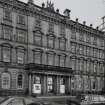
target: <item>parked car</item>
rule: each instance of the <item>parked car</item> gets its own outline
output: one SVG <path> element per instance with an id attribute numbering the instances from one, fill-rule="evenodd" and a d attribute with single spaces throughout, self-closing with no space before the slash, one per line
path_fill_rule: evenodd
<path id="1" fill-rule="evenodd" d="M 75 98 L 76 99 L 71 99 L 67 100 L 67 103 L 65 104 L 70 105 L 80 105 L 80 101 Z"/>
<path id="2" fill-rule="evenodd" d="M 31 98 L 24 98 L 24 97 L 7 97 L 7 98 L 5 98 L 4 100 L 1 100 L 0 105 L 53 105 L 47 102 L 41 102 L 40 101 L 38 102 L 38 101 L 34 101 L 34 99 L 31 99 Z M 54 105 L 54 104 L 53 104 Z"/>
<path id="3" fill-rule="evenodd" d="M 80 104 L 83 105 L 105 105 L 105 97 L 101 95 L 84 95 L 84 100 L 82 100 Z"/>

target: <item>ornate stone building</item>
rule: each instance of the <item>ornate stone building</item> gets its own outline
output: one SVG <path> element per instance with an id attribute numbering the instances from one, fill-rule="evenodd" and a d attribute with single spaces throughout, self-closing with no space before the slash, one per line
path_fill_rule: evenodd
<path id="1" fill-rule="evenodd" d="M 86 93 L 98 93 L 102 91 L 104 83 L 104 33 L 96 29 L 92 28 L 92 25 L 88 26 L 85 25 L 85 20 L 82 25 L 78 21 L 78 19 L 75 21 L 70 20 L 70 10 L 66 9 L 63 15 L 59 13 L 59 9 L 55 10 L 54 8 L 54 4 L 50 2 L 47 2 L 47 7 L 43 2 L 41 8 L 33 3 L 33 0 L 29 0 L 27 4 L 17 0 L 0 0 L 0 94 L 5 95 L 12 94 L 10 95 L 21 94 L 25 94 L 28 92 L 31 96 L 31 94 L 46 95 L 63 95 L 67 94 L 71 95 L 79 92 Z"/>

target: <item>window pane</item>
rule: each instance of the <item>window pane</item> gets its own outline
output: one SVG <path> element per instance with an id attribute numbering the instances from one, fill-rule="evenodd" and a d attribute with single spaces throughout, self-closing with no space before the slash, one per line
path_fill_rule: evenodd
<path id="1" fill-rule="evenodd" d="M 19 15 L 18 18 L 18 23 L 21 24 L 25 25 L 25 16 Z"/>
<path id="2" fill-rule="evenodd" d="M 34 76 L 34 81 L 33 79 L 34 83 L 35 84 L 41 84 L 41 80 L 40 76 Z"/>
<path id="3" fill-rule="evenodd" d="M 41 38 L 43 37 L 39 36 L 35 36 L 34 39 L 35 46 L 36 45 L 41 46 Z"/>
<path id="4" fill-rule="evenodd" d="M 76 39 L 76 32 L 74 31 L 72 31 L 71 35 L 71 39 Z"/>
<path id="5" fill-rule="evenodd" d="M 12 30 L 9 28 L 3 28 L 3 38 L 6 39 L 10 40 L 12 34 Z"/>
<path id="6" fill-rule="evenodd" d="M 71 44 L 71 52 L 74 53 L 76 52 L 76 44 L 72 43 Z"/>
<path id="7" fill-rule="evenodd" d="M 6 47 L 3 47 L 3 61 L 6 62 L 10 62 L 10 48 Z"/>
<path id="8" fill-rule="evenodd" d="M 62 67 L 65 67 L 65 57 L 64 56 L 60 56 L 60 60 L 59 58 L 60 62 L 60 66 Z"/>
<path id="9" fill-rule="evenodd" d="M 25 32 L 20 30 L 18 30 L 18 41 L 21 42 L 25 42 Z"/>
<path id="10" fill-rule="evenodd" d="M 5 10 L 4 13 L 4 19 L 8 20 L 9 21 L 13 20 L 12 19 L 11 12 L 9 10 Z"/>
<path id="11" fill-rule="evenodd" d="M 23 86 L 23 77 L 20 73 L 20 75 L 18 75 L 18 80 L 17 83 L 18 81 L 17 85 L 18 83 L 18 88 L 22 88 Z"/>
<path id="12" fill-rule="evenodd" d="M 65 27 L 66 26 L 62 25 L 60 27 L 60 35 L 65 36 L 66 32 L 65 31 Z"/>
<path id="13" fill-rule="evenodd" d="M 41 64 L 42 57 L 42 53 L 40 52 L 34 51 L 34 63 Z"/>
<path id="14" fill-rule="evenodd" d="M 80 41 L 84 41 L 84 35 L 81 33 L 79 33 L 79 39 Z"/>
<path id="15" fill-rule="evenodd" d="M 49 23 L 49 32 L 54 32 L 54 24 L 53 23 Z"/>
<path id="16" fill-rule="evenodd" d="M 60 40 L 59 46 L 61 50 L 65 50 L 66 49 L 66 45 L 65 40 Z"/>
<path id="17" fill-rule="evenodd" d="M 24 58 L 25 54 L 24 56 L 24 51 L 18 50 L 17 61 L 19 63 L 23 64 L 24 62 Z"/>
<path id="18" fill-rule="evenodd" d="M 53 48 L 54 48 L 54 38 L 48 38 L 48 47 Z"/>
<path id="19" fill-rule="evenodd" d="M 6 73 L 2 73 L 1 79 L 2 81 L 2 88 L 5 89 L 9 89 L 10 87 L 10 74 Z"/>
<path id="20" fill-rule="evenodd" d="M 90 35 L 86 35 L 86 41 L 87 43 L 91 43 L 91 39 Z"/>
<path id="21" fill-rule="evenodd" d="M 52 54 L 48 54 L 48 65 L 54 65 L 54 55 Z"/>
<path id="22" fill-rule="evenodd" d="M 82 54 L 83 54 L 83 52 L 84 50 L 82 45 L 80 45 L 79 48 L 79 53 Z"/>
<path id="23" fill-rule="evenodd" d="M 51 93 L 53 92 L 53 78 L 52 77 L 48 77 L 47 79 L 47 83 L 48 87 L 46 88 L 48 88 L 48 92 Z"/>
<path id="24" fill-rule="evenodd" d="M 72 70 L 75 70 L 76 68 L 76 59 L 71 59 L 71 66 Z"/>

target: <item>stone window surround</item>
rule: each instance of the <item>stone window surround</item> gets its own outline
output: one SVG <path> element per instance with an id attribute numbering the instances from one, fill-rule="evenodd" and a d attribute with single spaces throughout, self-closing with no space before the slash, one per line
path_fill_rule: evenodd
<path id="1" fill-rule="evenodd" d="M 23 89 L 24 85 L 24 77 L 23 73 L 18 73 L 16 77 L 16 88 L 19 89 Z M 22 77 L 22 81 L 21 79 L 22 85 L 20 88 L 18 84 L 19 80 L 18 82 L 18 76 L 21 75 Z"/>
<path id="2" fill-rule="evenodd" d="M 1 46 L 1 59 L 4 63 L 5 61 L 3 59 L 3 48 L 8 48 L 10 51 L 10 58 L 9 56 L 10 60 L 9 58 L 9 63 L 12 62 L 12 46 L 11 45 L 7 43 L 3 43 Z"/>
<path id="3" fill-rule="evenodd" d="M 23 64 L 25 63 L 25 51 L 26 51 L 24 47 L 22 46 L 17 46 L 16 49 L 16 63 Z M 24 54 L 23 59 L 23 63 L 18 62 L 18 52 L 22 52 Z"/>

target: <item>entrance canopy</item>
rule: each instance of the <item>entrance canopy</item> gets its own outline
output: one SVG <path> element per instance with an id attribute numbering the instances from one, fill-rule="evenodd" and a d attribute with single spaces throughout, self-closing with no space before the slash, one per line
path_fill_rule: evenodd
<path id="1" fill-rule="evenodd" d="M 73 70 L 70 68 L 66 67 L 54 66 L 41 64 L 29 63 L 30 64 L 26 64 L 25 69 L 26 70 L 30 73 L 42 72 L 43 73 L 53 73 L 57 75 L 58 74 L 62 74 L 69 75 L 73 74 Z"/>

